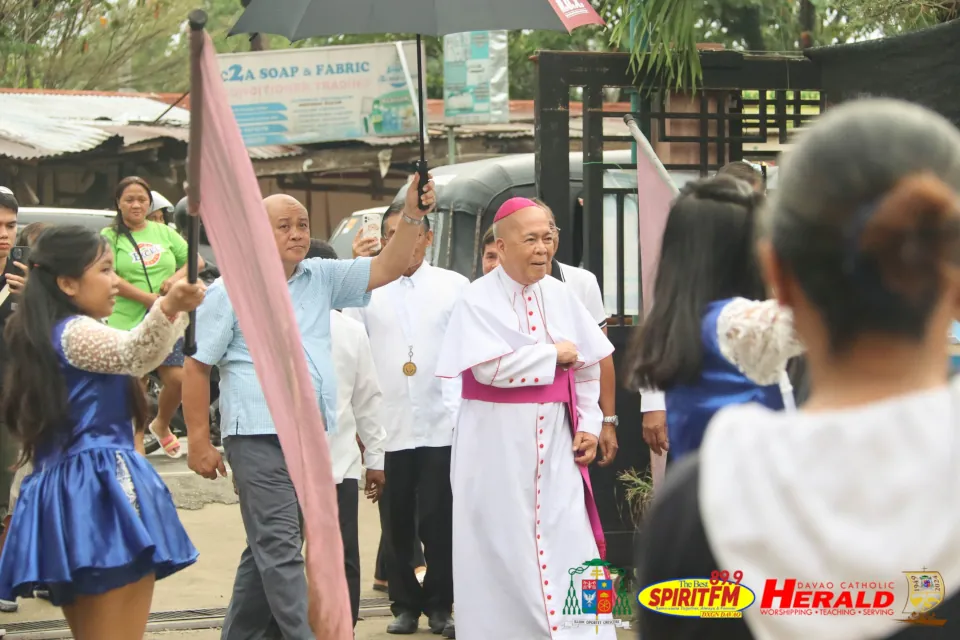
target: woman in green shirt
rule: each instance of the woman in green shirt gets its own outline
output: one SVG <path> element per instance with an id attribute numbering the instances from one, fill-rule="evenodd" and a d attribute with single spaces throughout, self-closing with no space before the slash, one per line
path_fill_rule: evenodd
<path id="1" fill-rule="evenodd" d="M 115 191 L 117 214 L 113 224 L 102 231 L 115 252 L 115 269 L 120 279 L 119 292 L 113 314 L 106 320 L 109 326 L 129 331 L 141 322 L 148 310 L 160 296 L 166 293 L 172 284 L 186 276 L 188 248 L 186 241 L 171 227 L 147 220 L 152 208 L 152 195 L 148 183 L 140 177 L 127 177 L 119 182 Z M 163 386 L 158 399 L 158 414 L 149 427 L 167 455 L 175 458 L 180 456 L 180 445 L 176 436 L 170 431 L 169 423 L 181 403 L 182 369 L 184 359 L 182 338 L 167 359 L 157 370 Z M 203 259 L 199 257 L 199 268 L 204 269 Z"/>

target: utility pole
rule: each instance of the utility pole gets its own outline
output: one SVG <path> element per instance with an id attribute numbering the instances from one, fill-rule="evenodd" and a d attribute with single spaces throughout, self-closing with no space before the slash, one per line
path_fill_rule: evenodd
<path id="1" fill-rule="evenodd" d="M 250 51 L 264 51 L 266 48 L 263 41 L 262 34 L 256 33 L 250 37 Z M 246 9 L 252 0 L 240 0 L 243 8 Z"/>

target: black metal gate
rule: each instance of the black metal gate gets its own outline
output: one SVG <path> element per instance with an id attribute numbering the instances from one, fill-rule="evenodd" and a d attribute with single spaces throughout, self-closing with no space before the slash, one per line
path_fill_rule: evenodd
<path id="1" fill-rule="evenodd" d="M 636 170 L 636 164 L 604 162 L 604 143 L 634 141 L 627 133 L 605 133 L 605 125 L 612 119 L 621 121 L 629 112 L 603 109 L 604 88 L 638 91 L 639 110 L 633 114 L 647 138 L 668 144 L 686 157 L 677 162 L 664 161 L 666 169 L 681 179 L 710 175 L 727 162 L 745 159 L 760 161 L 775 159 L 780 150 L 769 148 L 771 139 L 785 144 L 791 131 L 817 115 L 825 106 L 818 67 L 806 58 L 745 55 L 738 52 L 702 52 L 703 88 L 693 97 L 679 98 L 664 91 L 652 91 L 630 70 L 628 54 L 545 52 L 539 53 L 536 110 L 537 185 L 541 198 L 552 208 L 560 228 L 574 231 L 564 234 L 558 255 L 560 262 L 582 266 L 595 274 L 608 302 L 612 295 L 616 301 L 607 332 L 616 349 L 615 360 L 618 368 L 641 309 L 639 251 L 635 218 L 637 188 L 611 178 Z M 609 561 L 619 567 L 631 566 L 634 526 L 619 475 L 630 468 L 643 472 L 649 465 L 649 450 L 641 439 L 640 394 L 618 387 L 617 400 L 620 450 L 615 464 L 608 469 L 592 468 L 594 490 L 607 538 Z M 572 90 L 583 90 L 583 209 L 571 205 L 569 197 L 570 107 Z M 627 224 L 631 199 L 633 220 Z M 604 273 L 612 268 L 614 276 Z"/>

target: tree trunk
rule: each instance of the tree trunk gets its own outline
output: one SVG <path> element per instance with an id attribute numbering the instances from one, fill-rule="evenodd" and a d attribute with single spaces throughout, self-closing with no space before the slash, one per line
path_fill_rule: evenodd
<path id="1" fill-rule="evenodd" d="M 799 20 L 801 28 L 800 45 L 803 50 L 813 46 L 815 37 L 816 19 L 816 9 L 811 0 L 800 0 Z"/>

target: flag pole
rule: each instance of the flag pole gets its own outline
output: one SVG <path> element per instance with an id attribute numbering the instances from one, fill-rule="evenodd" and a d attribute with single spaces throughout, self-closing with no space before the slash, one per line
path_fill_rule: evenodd
<path id="1" fill-rule="evenodd" d="M 656 169 L 658 173 L 663 180 L 671 189 L 675 197 L 679 194 L 679 190 L 676 186 L 671 176 L 662 163 L 648 140 L 640 128 L 635 118 L 632 114 L 627 114 L 623 119 L 635 141 L 637 152 L 647 158 Z"/>
<path id="2" fill-rule="evenodd" d="M 200 144 L 203 122 L 203 92 L 201 78 L 201 60 L 205 37 L 204 31 L 208 15 L 202 10 L 196 9 L 187 16 L 190 28 L 190 95 L 191 105 L 187 175 L 188 245 L 188 282 L 196 284 L 198 277 L 198 255 L 200 223 L 199 211 L 200 207 L 201 148 Z M 190 322 L 186 330 L 183 350 L 185 355 L 191 356 L 196 353 L 196 311 L 191 311 Z"/>

